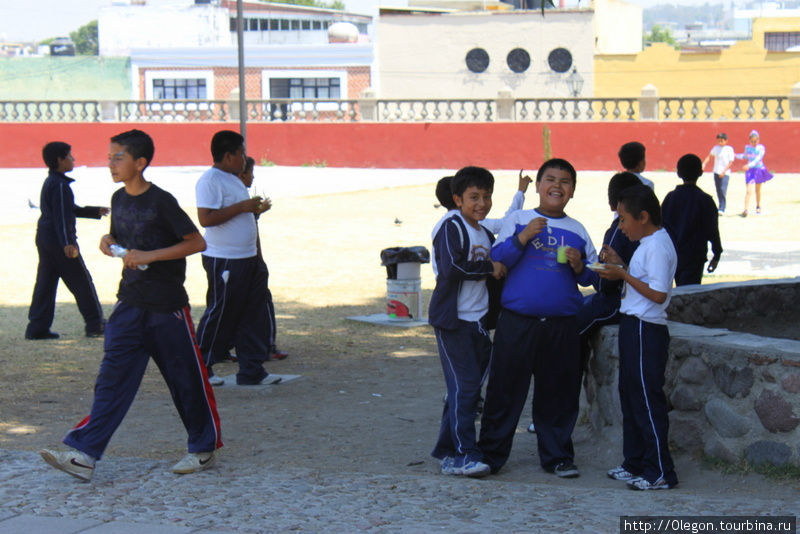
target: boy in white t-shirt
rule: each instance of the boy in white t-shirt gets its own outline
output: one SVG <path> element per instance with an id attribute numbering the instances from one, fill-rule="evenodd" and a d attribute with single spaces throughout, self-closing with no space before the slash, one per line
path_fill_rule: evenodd
<path id="1" fill-rule="evenodd" d="M 735 154 L 733 148 L 727 144 L 727 137 L 726 133 L 720 133 L 716 135 L 717 143 L 711 150 L 707 157 L 703 161 L 703 169 L 713 156 L 714 160 L 713 169 L 715 186 L 718 198 L 718 207 L 720 215 L 724 214 L 726 207 L 726 194 L 728 185 L 730 169 L 735 159 Z"/>
<path id="2" fill-rule="evenodd" d="M 267 269 L 258 252 L 258 234 L 255 216 L 269 209 L 270 204 L 259 197 L 250 198 L 247 188 L 238 176 L 245 167 L 244 138 L 236 132 L 224 130 L 213 135 L 211 146 L 214 165 L 201 176 L 196 186 L 198 220 L 205 229 L 206 250 L 202 254 L 203 266 L 207 273 L 208 285 L 206 308 L 197 328 L 197 340 L 209 371 L 209 382 L 213 385 L 222 385 L 224 381 L 212 373 L 212 365 L 225 359 L 231 346 L 235 347 L 239 368 L 236 378 L 238 385 L 274 384 L 281 380 L 266 372 L 262 364 L 269 359 L 270 349 L 267 309 Z"/>
<path id="3" fill-rule="evenodd" d="M 667 231 L 661 227 L 661 210 L 655 193 L 644 185 L 637 185 L 621 192 L 618 203 L 619 227 L 630 240 L 640 242 L 627 267 L 618 267 L 624 262 L 610 246 L 604 245 L 600 258 L 608 264 L 598 273 L 602 278 L 625 281 L 620 308 L 619 345 L 619 389 L 623 420 L 623 463 L 607 472 L 610 478 L 626 482 L 631 489 L 640 490 L 672 489 L 678 482 L 668 445 L 668 411 L 667 400 L 663 390 L 670 338 L 667 323 L 667 308 L 671 299 L 672 283 L 677 265 L 677 254 Z"/>
<path id="4" fill-rule="evenodd" d="M 441 460 L 442 474 L 476 477 L 487 476 L 491 471 L 476 443 L 475 419 L 477 403 L 491 351 L 488 329 L 493 328 L 488 279 L 500 279 L 506 271 L 502 264 L 492 261 L 489 255 L 494 235 L 480 224 L 491 208 L 494 178 L 488 170 L 478 167 L 466 167 L 458 171 L 452 181 L 452 197 L 459 210 L 443 223 L 433 239 L 434 254 L 438 268 L 436 284 L 429 307 L 429 322 L 434 328 L 447 389 L 447 393 L 438 440 L 431 455 Z"/>

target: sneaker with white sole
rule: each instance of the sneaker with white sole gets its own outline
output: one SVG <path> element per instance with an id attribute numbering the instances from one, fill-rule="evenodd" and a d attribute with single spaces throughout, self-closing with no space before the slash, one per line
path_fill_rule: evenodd
<path id="1" fill-rule="evenodd" d="M 449 456 L 445 456 L 441 461 L 441 473 L 444 475 L 456 475 L 454 467 L 454 458 Z"/>
<path id="2" fill-rule="evenodd" d="M 94 469 L 94 460 L 82 452 L 77 450 L 57 451 L 42 449 L 40 454 L 46 463 L 55 468 L 65 472 L 83 481 L 90 482 Z"/>
<path id="3" fill-rule="evenodd" d="M 554 467 L 552 471 L 555 475 L 561 478 L 575 478 L 579 476 L 579 472 L 576 466 L 571 462 L 561 462 Z"/>
<path id="4" fill-rule="evenodd" d="M 607 472 L 607 476 L 612 479 L 625 482 L 631 481 L 639 477 L 633 474 L 628 471 L 621 465 L 611 469 Z"/>
<path id="5" fill-rule="evenodd" d="M 176 464 L 172 468 L 172 472 L 178 474 L 188 474 L 207 469 L 213 465 L 215 460 L 215 452 L 202 452 L 200 453 L 189 453 Z"/>
<path id="6" fill-rule="evenodd" d="M 527 432 L 532 433 L 536 433 L 536 431 L 534 423 L 530 423 L 527 429 Z"/>
<path id="7" fill-rule="evenodd" d="M 458 470 L 458 474 L 469 477 L 476 478 L 480 478 L 489 475 L 491 471 L 490 466 L 480 461 L 468 461 L 460 468 L 455 468 Z"/>
<path id="8" fill-rule="evenodd" d="M 637 477 L 632 480 L 627 482 L 628 489 L 645 491 L 650 490 L 661 490 L 670 489 L 675 486 L 667 483 L 663 478 L 659 479 L 652 483 L 641 477 Z"/>
<path id="9" fill-rule="evenodd" d="M 212 374 L 208 377 L 209 384 L 213 386 L 220 386 L 225 384 L 225 380 L 222 377 Z"/>

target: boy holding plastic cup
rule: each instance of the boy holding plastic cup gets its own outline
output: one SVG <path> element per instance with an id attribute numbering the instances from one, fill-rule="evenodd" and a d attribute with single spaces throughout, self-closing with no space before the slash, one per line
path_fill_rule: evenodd
<path id="1" fill-rule="evenodd" d="M 518 422 L 525 403 L 532 374 L 534 381 L 534 422 L 537 433 L 539 457 L 543 469 L 565 479 L 578 476 L 571 436 L 577 420 L 581 373 L 579 339 L 576 314 L 584 301 L 577 284 L 589 286 L 598 281 L 597 274 L 586 268 L 586 263 L 597 262 L 597 255 L 588 233 L 581 223 L 565 214 L 564 209 L 575 192 L 576 170 L 564 159 L 552 159 L 545 162 L 537 173 L 536 190 L 539 195 L 539 206 L 532 210 L 521 210 L 508 215 L 491 253 L 492 260 L 502 262 L 509 270 L 503 289 L 482 421 L 479 447 L 493 472 L 497 472 L 507 461 Z"/>

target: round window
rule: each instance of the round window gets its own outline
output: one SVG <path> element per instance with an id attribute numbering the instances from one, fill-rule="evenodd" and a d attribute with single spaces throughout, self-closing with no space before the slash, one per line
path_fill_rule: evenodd
<path id="1" fill-rule="evenodd" d="M 551 51 L 548 57 L 548 63 L 551 69 L 556 72 L 561 73 L 567 72 L 572 67 L 572 55 L 566 48 L 556 48 Z"/>
<path id="2" fill-rule="evenodd" d="M 510 69 L 511 70 L 516 73 L 521 73 L 527 70 L 530 65 L 530 56 L 528 52 L 521 48 L 515 48 L 508 53 L 507 58 L 507 64 Z"/>
<path id="3" fill-rule="evenodd" d="M 467 67 L 471 72 L 478 73 L 484 72 L 488 68 L 489 62 L 489 55 L 483 48 L 474 48 L 468 52 L 465 59 Z"/>

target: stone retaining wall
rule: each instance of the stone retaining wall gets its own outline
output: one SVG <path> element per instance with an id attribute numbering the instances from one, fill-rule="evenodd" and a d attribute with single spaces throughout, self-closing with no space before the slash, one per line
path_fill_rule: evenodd
<path id="1" fill-rule="evenodd" d="M 692 453 L 700 453 L 729 462 L 737 462 L 743 457 L 751 463 L 800 464 L 800 341 L 771 338 L 675 322 L 669 325 L 671 335 L 670 356 L 667 368 L 665 389 L 670 405 L 670 443 L 673 448 Z M 670 308 L 670 317 L 695 322 L 721 322 L 726 314 L 741 313 L 749 309 L 752 313 L 778 313 L 787 306 L 800 306 L 800 279 L 732 284 L 721 284 L 677 289 Z M 594 429 L 621 439 L 621 414 L 618 391 L 618 365 L 617 326 L 603 327 L 593 338 L 595 352 L 586 375 L 584 413 Z"/>

